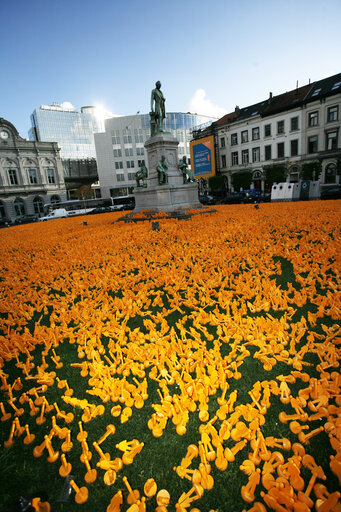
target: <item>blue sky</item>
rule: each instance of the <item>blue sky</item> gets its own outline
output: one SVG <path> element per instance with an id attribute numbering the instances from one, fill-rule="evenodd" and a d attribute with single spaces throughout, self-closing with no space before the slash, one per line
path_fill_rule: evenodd
<path id="1" fill-rule="evenodd" d="M 42 104 L 70 102 L 79 110 L 81 106 L 99 104 L 112 112 L 126 115 L 149 112 L 150 92 L 157 80 L 161 81 L 168 111 L 189 111 L 220 116 L 235 109 L 236 104 L 242 107 L 264 100 L 271 90 L 275 96 L 304 84 L 341 72 L 341 0 L 182 0 L 13 0 L 9 2 L 2 0 L 0 4 L 1 37 L 2 45 L 0 92 L 0 115 L 15 125 L 21 136 L 27 137 L 32 110 Z"/>

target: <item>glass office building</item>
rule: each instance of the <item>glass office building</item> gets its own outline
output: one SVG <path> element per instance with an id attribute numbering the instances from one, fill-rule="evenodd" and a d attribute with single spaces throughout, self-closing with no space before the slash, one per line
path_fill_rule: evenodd
<path id="1" fill-rule="evenodd" d="M 95 138 L 98 172 L 102 197 L 115 197 L 132 193 L 136 183 L 134 175 L 143 161 L 148 165 L 146 152 L 144 148 L 144 143 L 150 136 L 150 114 L 139 114 L 141 115 L 125 116 L 105 120 L 105 132 L 95 134 Z M 192 130 L 200 125 L 215 121 L 215 118 L 188 113 L 169 112 L 164 121 L 164 131 L 169 132 L 179 141 L 178 150 L 179 158 L 186 156 L 189 160 L 190 156 L 189 142 L 192 138 Z"/>
<path id="2" fill-rule="evenodd" d="M 79 159 L 96 158 L 96 154 L 94 140 L 94 133 L 98 128 L 94 114 L 94 107 L 85 107 L 84 111 L 78 112 L 74 107 L 62 104 L 53 103 L 52 105 L 43 105 L 39 108 L 35 109 L 31 116 L 31 128 L 29 132 L 29 140 L 57 142 L 61 150 L 60 155 L 62 159 Z"/>

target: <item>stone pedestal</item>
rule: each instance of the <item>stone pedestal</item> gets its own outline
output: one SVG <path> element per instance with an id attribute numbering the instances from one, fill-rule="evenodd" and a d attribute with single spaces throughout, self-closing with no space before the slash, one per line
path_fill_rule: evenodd
<path id="1" fill-rule="evenodd" d="M 178 167 L 178 140 L 169 133 L 163 132 L 155 135 L 145 142 L 145 148 L 147 152 L 148 161 L 147 165 L 148 169 L 147 188 L 134 188 L 135 202 L 134 214 L 144 210 L 149 210 L 171 212 L 182 208 L 199 207 L 200 203 L 198 197 L 198 186 L 196 182 L 184 184 L 182 174 Z M 168 167 L 168 184 L 159 185 L 158 175 L 156 167 L 164 154 Z"/>

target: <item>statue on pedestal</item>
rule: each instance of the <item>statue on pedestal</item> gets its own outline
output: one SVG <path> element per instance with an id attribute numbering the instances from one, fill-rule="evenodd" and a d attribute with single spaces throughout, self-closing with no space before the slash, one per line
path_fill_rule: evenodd
<path id="1" fill-rule="evenodd" d="M 186 156 L 183 156 L 179 163 L 179 168 L 182 173 L 183 177 L 183 182 L 184 184 L 188 183 L 192 183 L 195 182 L 195 178 L 194 174 L 192 170 L 188 168 L 188 164 L 187 161 Z"/>
<path id="2" fill-rule="evenodd" d="M 158 163 L 156 169 L 158 173 L 158 177 L 159 185 L 168 184 L 168 167 L 165 156 L 163 154 L 161 158 L 161 159 Z"/>
<path id="3" fill-rule="evenodd" d="M 148 170 L 143 161 L 140 166 L 138 171 L 135 173 L 136 185 L 139 188 L 146 188 L 147 186 L 146 178 L 148 177 Z M 141 183 L 142 181 L 142 185 Z"/>
<path id="4" fill-rule="evenodd" d="M 155 135 L 156 133 L 163 132 L 163 120 L 166 116 L 165 111 L 165 99 L 161 90 L 161 82 L 157 80 L 155 89 L 152 90 L 151 95 L 151 109 L 150 116 L 151 136 Z"/>

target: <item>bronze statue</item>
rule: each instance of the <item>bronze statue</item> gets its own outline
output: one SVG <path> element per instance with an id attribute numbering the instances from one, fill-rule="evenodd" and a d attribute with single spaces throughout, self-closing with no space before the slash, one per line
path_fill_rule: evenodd
<path id="1" fill-rule="evenodd" d="M 165 156 L 163 154 L 161 158 L 161 159 L 158 163 L 156 169 L 158 173 L 158 175 L 159 185 L 168 184 L 168 167 Z"/>
<path id="2" fill-rule="evenodd" d="M 190 169 L 188 167 L 186 156 L 183 156 L 179 163 L 179 168 L 182 173 L 183 177 L 183 183 L 190 183 L 195 182 L 195 177 L 193 171 Z"/>
<path id="3" fill-rule="evenodd" d="M 155 135 L 156 133 L 163 132 L 163 120 L 166 116 L 165 109 L 165 99 L 161 90 L 161 82 L 157 80 L 156 84 L 156 88 L 152 90 L 151 95 L 151 107 L 150 118 L 151 132 L 151 136 Z"/>
<path id="4" fill-rule="evenodd" d="M 136 185 L 136 186 L 141 188 L 145 188 L 147 187 L 147 183 L 146 179 L 148 176 L 148 170 L 144 163 L 142 163 L 139 168 L 139 170 L 135 173 Z M 141 183 L 142 181 L 142 185 Z"/>

